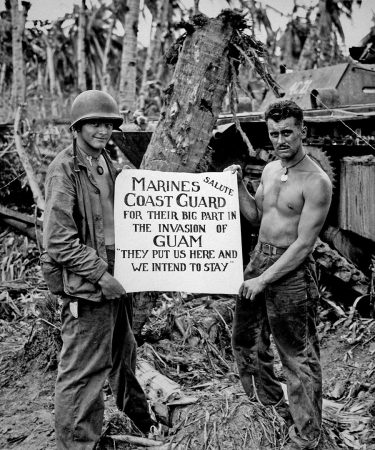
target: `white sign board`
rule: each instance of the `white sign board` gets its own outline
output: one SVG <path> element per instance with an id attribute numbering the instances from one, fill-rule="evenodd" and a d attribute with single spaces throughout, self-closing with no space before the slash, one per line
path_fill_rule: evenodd
<path id="1" fill-rule="evenodd" d="M 144 170 L 123 170 L 116 179 L 115 192 L 115 238 L 116 244 L 115 277 L 124 287 L 127 292 L 154 291 L 176 291 L 197 293 L 237 294 L 243 279 L 243 273 L 238 192 L 236 175 L 229 172 L 196 174 L 163 172 Z"/>

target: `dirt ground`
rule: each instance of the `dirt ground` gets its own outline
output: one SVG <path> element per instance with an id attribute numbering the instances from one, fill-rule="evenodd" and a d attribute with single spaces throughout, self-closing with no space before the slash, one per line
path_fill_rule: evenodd
<path id="1" fill-rule="evenodd" d="M 329 415 L 325 414 L 325 426 L 336 440 L 338 449 L 350 449 L 375 450 L 375 321 L 370 319 L 348 319 L 334 326 L 321 323 L 321 354 L 324 384 L 324 397 L 340 403 L 342 411 L 346 413 L 344 424 L 333 423 Z M 28 321 L 7 322 L 2 319 L 0 338 L 0 384 L 1 392 L 0 415 L 0 449 L 41 450 L 54 448 L 53 413 L 53 389 L 56 372 L 51 363 L 49 368 L 42 365 L 38 354 L 28 351 L 24 351 L 24 344 L 31 339 L 33 323 Z M 249 407 L 236 378 L 224 375 L 214 381 L 211 377 L 199 380 L 201 385 L 206 381 L 209 387 L 198 392 L 201 411 L 205 401 L 212 406 L 214 400 L 219 401 L 218 393 L 235 385 L 236 397 L 225 397 L 228 404 L 228 398 L 241 398 L 241 408 Z M 236 427 L 243 427 L 243 418 L 251 414 L 251 410 L 237 409 L 230 419 Z M 244 447 L 239 444 L 228 446 L 222 444 L 229 437 L 216 434 L 217 442 L 210 442 L 210 448 L 257 448 L 249 446 Z M 191 438 L 175 448 L 197 449 L 208 447 Z M 130 445 L 123 447 L 113 444 L 113 448 L 143 448 Z M 191 430 L 192 435 L 197 435 L 196 430 Z M 221 427 L 217 419 L 215 426 Z M 279 441 L 278 449 L 283 447 Z M 106 402 L 110 406 L 110 397 Z M 232 440 L 236 435 L 232 433 Z"/>
<path id="2" fill-rule="evenodd" d="M 172 449 L 259 450 L 260 437 L 266 433 L 276 450 L 282 450 L 286 437 L 285 425 L 275 413 L 248 399 L 244 394 L 239 381 L 230 345 L 231 323 L 233 315 L 234 299 L 228 296 L 194 296 L 175 293 L 161 293 L 142 331 L 138 355 L 163 375 L 179 385 L 183 394 L 195 398 L 195 402 L 187 406 L 161 406 L 170 412 L 172 427 L 163 427 L 148 437 L 166 444 L 158 449 Z M 58 300 L 47 292 L 40 273 L 37 245 L 23 236 L 4 230 L 0 236 L 0 449 L 43 450 L 55 448 L 54 435 L 54 386 L 60 342 Z M 320 304 L 318 329 L 320 334 L 324 397 L 323 416 L 324 438 L 319 450 L 353 449 L 358 450 L 375 450 L 375 320 L 351 305 L 340 302 L 338 294 L 326 291 Z M 139 445 L 114 441 L 111 435 L 137 435 L 129 420 L 115 409 L 110 392 L 105 388 L 106 410 L 104 433 L 98 450 L 145 448 Z M 284 383 L 281 365 L 276 359 L 276 373 Z"/>

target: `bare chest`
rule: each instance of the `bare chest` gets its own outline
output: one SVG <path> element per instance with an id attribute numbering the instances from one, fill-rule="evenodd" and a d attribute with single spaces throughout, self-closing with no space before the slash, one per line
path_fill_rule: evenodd
<path id="1" fill-rule="evenodd" d="M 289 176 L 286 182 L 281 181 L 279 177 L 275 176 L 266 180 L 265 180 L 263 188 L 263 211 L 265 212 L 271 209 L 277 209 L 281 214 L 296 215 L 301 214 L 304 202 L 302 187 L 302 182 L 299 177 Z"/>

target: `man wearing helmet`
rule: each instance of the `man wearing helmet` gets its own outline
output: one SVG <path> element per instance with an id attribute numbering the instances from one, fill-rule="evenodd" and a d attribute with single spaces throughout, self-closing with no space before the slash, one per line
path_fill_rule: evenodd
<path id="1" fill-rule="evenodd" d="M 45 183 L 46 201 L 43 237 L 45 252 L 42 258 L 42 267 L 47 284 L 53 293 L 60 294 L 62 299 L 62 326 L 61 331 L 63 343 L 55 388 L 55 424 L 57 449 L 93 449 L 101 434 L 104 409 L 102 389 L 107 378 L 119 409 L 125 412 L 142 432 L 147 432 L 152 424 L 145 395 L 135 376 L 136 345 L 132 329 L 132 303 L 121 284 L 113 277 L 114 253 L 114 184 L 117 171 L 110 159 L 105 147 L 111 136 L 113 128 L 118 128 L 123 121 L 116 103 L 110 95 L 101 91 L 91 90 L 82 93 L 74 100 L 71 113 L 72 121 L 73 144 L 58 154 L 49 167 Z"/>

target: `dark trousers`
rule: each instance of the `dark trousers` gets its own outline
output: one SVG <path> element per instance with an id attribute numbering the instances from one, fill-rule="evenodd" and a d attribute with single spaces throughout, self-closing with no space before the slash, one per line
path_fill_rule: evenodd
<path id="1" fill-rule="evenodd" d="M 62 333 L 63 345 L 61 353 L 55 391 L 55 418 L 56 444 L 58 450 L 92 450 L 101 434 L 104 414 L 103 386 L 108 378 L 118 408 L 126 413 L 142 431 L 148 431 L 152 423 L 145 394 L 135 376 L 136 360 L 136 344 L 132 330 L 132 309 L 131 296 L 115 301 L 94 302 L 78 300 L 78 319 L 70 312 L 69 299 L 64 299 L 62 311 Z"/>
<path id="2" fill-rule="evenodd" d="M 271 333 L 281 360 L 286 381 L 290 408 L 298 436 L 311 443 L 319 439 L 321 424 L 322 398 L 322 383 L 318 337 L 316 329 L 316 311 L 318 296 L 314 262 L 310 257 L 301 266 L 267 287 L 265 291 L 252 301 L 239 298 L 235 310 L 232 343 L 241 381 L 245 391 L 249 397 L 255 395 L 263 405 L 275 405 L 284 399 L 281 386 L 274 373 L 273 366 L 274 358 L 270 345 Z M 280 256 L 263 254 L 256 246 L 244 275 L 245 280 L 257 277 L 275 262 Z"/>

